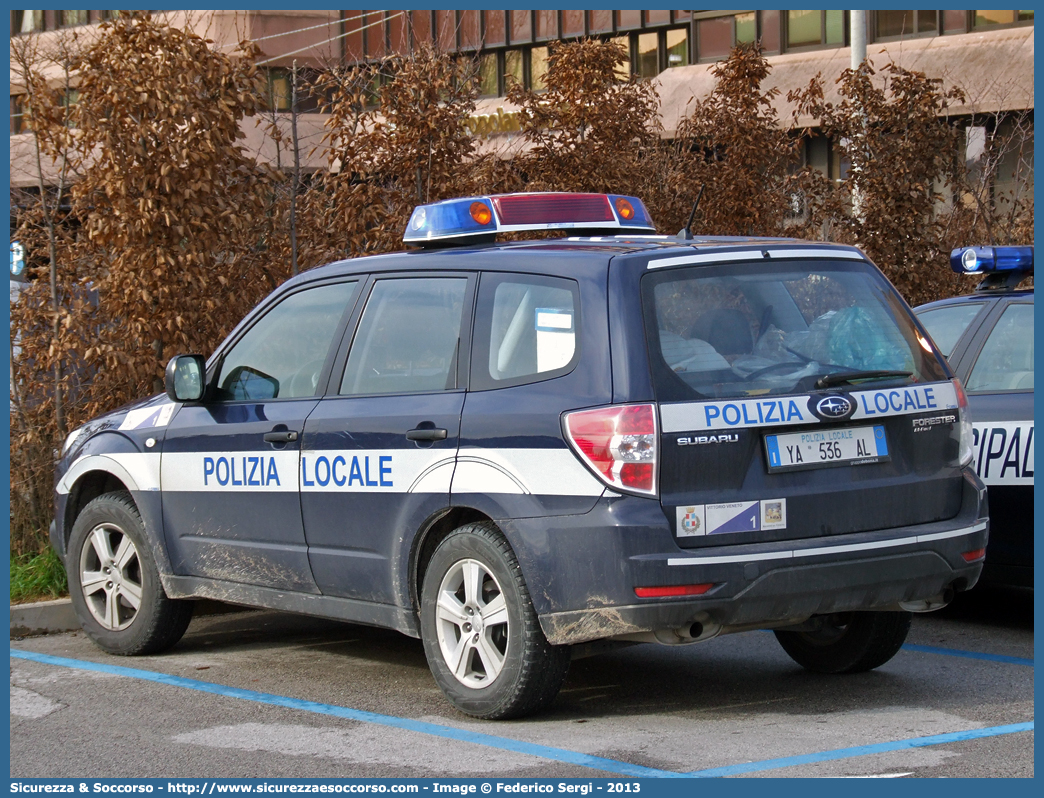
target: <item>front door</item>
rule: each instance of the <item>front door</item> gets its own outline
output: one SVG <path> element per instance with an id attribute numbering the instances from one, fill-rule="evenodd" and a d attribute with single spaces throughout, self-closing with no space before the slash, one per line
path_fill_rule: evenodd
<path id="1" fill-rule="evenodd" d="M 310 286 L 290 294 L 266 310 L 220 357 L 205 402 L 181 407 L 166 431 L 161 460 L 164 529 L 175 573 L 286 590 L 317 593 L 308 564 L 300 506 L 300 438 L 307 417 L 313 410 L 332 360 L 332 343 L 337 340 L 358 281 L 344 281 Z"/>

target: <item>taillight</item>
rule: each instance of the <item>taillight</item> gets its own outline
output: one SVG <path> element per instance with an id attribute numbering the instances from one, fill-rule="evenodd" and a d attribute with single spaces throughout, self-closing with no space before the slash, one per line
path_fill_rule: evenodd
<path id="1" fill-rule="evenodd" d="M 651 404 L 620 405 L 568 413 L 564 415 L 564 425 L 569 442 L 584 461 L 610 487 L 651 495 L 656 495 L 657 449 L 657 428 L 655 407 Z"/>
<path id="2" fill-rule="evenodd" d="M 959 462 L 962 467 L 972 462 L 974 449 L 973 426 L 970 416 L 968 399 L 959 379 L 955 378 L 952 380 L 958 401 L 959 449 Z"/>

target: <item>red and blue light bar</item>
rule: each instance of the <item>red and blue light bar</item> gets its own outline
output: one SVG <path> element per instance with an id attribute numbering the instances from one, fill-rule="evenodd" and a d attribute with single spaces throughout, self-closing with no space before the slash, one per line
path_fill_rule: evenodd
<path id="1" fill-rule="evenodd" d="M 952 271 L 961 274 L 982 274 L 1000 272 L 1020 272 L 1028 274 L 1033 273 L 1033 246 L 1001 246 L 987 247 L 965 247 L 952 250 L 950 260 Z"/>
<path id="2" fill-rule="evenodd" d="M 456 239 L 464 240 L 515 231 L 592 229 L 609 232 L 656 233 L 650 215 L 640 199 L 624 195 L 541 192 L 483 196 L 448 200 L 415 207 L 403 238 L 404 243 L 420 246 L 437 242 L 446 243 Z"/>

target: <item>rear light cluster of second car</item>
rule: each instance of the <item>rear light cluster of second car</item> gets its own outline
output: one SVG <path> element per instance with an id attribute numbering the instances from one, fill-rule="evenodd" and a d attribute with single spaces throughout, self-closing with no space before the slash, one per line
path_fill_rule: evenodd
<path id="1" fill-rule="evenodd" d="M 974 449 L 973 425 L 970 416 L 967 396 L 959 379 L 955 378 L 952 381 L 958 401 L 958 420 L 959 462 L 962 467 L 970 463 L 973 459 Z"/>
<path id="2" fill-rule="evenodd" d="M 656 495 L 658 435 L 655 406 L 651 404 L 634 404 L 613 406 L 567 413 L 564 417 L 565 432 L 570 443 L 580 456 L 606 484 L 613 488 L 646 495 Z"/>

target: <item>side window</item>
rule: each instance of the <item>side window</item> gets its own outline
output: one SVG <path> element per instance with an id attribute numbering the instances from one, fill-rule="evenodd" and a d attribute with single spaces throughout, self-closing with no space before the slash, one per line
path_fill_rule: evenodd
<path id="1" fill-rule="evenodd" d="M 924 326 L 940 349 L 944 356 L 949 357 L 963 333 L 978 315 L 984 303 L 954 305 L 930 310 L 917 314 L 919 320 Z"/>
<path id="2" fill-rule="evenodd" d="M 457 366 L 464 303 L 467 287 L 467 278 L 394 278 L 376 281 L 369 297 L 353 341 L 340 388 L 340 395 L 397 394 L 454 390 L 457 386 Z"/>
<path id="3" fill-rule="evenodd" d="M 336 331 L 358 281 L 315 286 L 292 294 L 267 311 L 224 356 L 217 379 L 218 399 L 225 401 L 248 400 L 260 401 L 314 396 L 318 388 L 318 379 Z"/>
<path id="4" fill-rule="evenodd" d="M 990 333 L 971 371 L 966 388 L 970 392 L 1001 392 L 1033 390 L 1034 372 L 1034 336 L 1033 305 L 1025 303 L 1011 304 L 1004 312 Z"/>
<path id="5" fill-rule="evenodd" d="M 485 274 L 480 285 L 475 338 L 476 342 L 472 368 L 472 388 L 480 390 L 530 383 L 564 375 L 573 369 L 578 357 L 577 326 L 579 306 L 578 286 L 573 280 L 526 275 Z"/>

